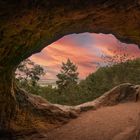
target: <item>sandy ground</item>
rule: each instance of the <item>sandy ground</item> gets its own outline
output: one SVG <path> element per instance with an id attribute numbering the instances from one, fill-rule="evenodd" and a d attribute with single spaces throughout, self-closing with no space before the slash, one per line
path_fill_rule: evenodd
<path id="1" fill-rule="evenodd" d="M 115 106 L 107 107 L 103 107 L 99 109 L 90 111 L 83 113 L 76 119 L 70 121 L 69 123 L 62 126 L 58 128 L 54 129 L 49 132 L 41 132 L 39 133 L 26 136 L 24 140 L 74 140 L 125 140 L 124 136 L 128 134 L 133 130 L 137 123 L 138 115 L 140 112 L 140 102 L 136 102 L 138 103 L 128 103 L 120 104 Z"/>
<path id="2" fill-rule="evenodd" d="M 73 120 L 67 124 L 48 133 L 44 134 L 46 140 L 114 140 L 118 140 L 121 135 L 124 135 L 132 130 L 136 124 L 138 118 L 138 114 L 140 111 L 140 102 L 136 102 L 138 103 L 127 103 L 114 106 L 110 107 L 104 107 L 99 109 L 95 111 L 89 111 L 85 113 L 81 114 L 81 116 L 76 119 Z"/>

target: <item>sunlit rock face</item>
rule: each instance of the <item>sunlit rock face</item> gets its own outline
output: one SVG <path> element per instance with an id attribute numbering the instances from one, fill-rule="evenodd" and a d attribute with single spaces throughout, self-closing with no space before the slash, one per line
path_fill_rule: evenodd
<path id="1" fill-rule="evenodd" d="M 0 104 L 0 131 L 5 131 L 9 130 L 10 121 L 15 119 L 15 116 L 21 112 L 26 112 L 32 111 L 27 108 L 23 110 L 21 105 L 16 100 L 15 96 L 17 89 L 14 82 L 13 77 L 16 67 L 20 62 L 34 53 L 39 51 L 47 45 L 67 34 L 74 33 L 88 32 L 103 33 L 112 33 L 119 39 L 126 42 L 140 44 L 140 17 L 139 19 L 140 11 L 140 2 L 137 0 L 72 0 L 68 1 L 64 0 L 11 0 L 1 0 L 0 3 Z M 25 121 L 27 125 L 26 119 L 22 121 Z"/>

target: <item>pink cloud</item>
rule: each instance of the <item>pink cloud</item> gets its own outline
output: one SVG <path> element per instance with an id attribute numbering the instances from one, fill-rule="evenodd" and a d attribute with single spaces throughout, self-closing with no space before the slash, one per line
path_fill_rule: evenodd
<path id="1" fill-rule="evenodd" d="M 45 69 L 49 71 L 47 72 L 45 77 L 49 79 L 52 78 L 56 79 L 56 74 L 60 71 L 61 65 L 62 62 L 66 62 L 68 58 L 72 60 L 78 67 L 78 70 L 80 74 L 79 77 L 81 78 L 85 78 L 88 74 L 93 72 L 96 71 L 96 63 L 104 62 L 103 61 L 101 57 L 102 53 L 104 55 L 112 56 L 117 54 L 118 55 L 125 52 L 131 56 L 132 55 L 136 57 L 140 57 L 140 50 L 137 46 L 132 44 L 128 45 L 125 44 L 118 41 L 113 35 L 95 34 L 81 34 L 75 35 L 76 34 L 72 35 L 66 36 L 43 49 L 41 53 L 36 54 L 31 57 L 31 60 L 47 68 Z M 120 50 L 121 47 L 121 52 Z"/>

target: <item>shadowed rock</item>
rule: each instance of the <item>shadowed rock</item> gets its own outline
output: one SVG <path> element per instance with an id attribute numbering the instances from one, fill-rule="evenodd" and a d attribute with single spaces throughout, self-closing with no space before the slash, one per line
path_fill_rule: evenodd
<path id="1" fill-rule="evenodd" d="M 41 51 L 45 47 L 65 35 L 73 33 L 89 32 L 100 33 L 110 33 L 114 34 L 117 38 L 124 42 L 133 43 L 140 45 L 140 27 L 139 29 L 140 21 L 140 4 L 139 0 L 72 0 L 68 1 L 62 0 L 11 0 L 1 0 L 0 3 L 0 131 L 9 131 L 12 124 L 24 125 L 28 122 L 28 126 L 32 124 L 31 117 L 40 118 L 38 114 L 42 115 L 46 115 L 45 110 L 48 114 L 47 119 L 51 122 L 52 113 L 54 110 L 56 116 L 61 115 L 60 120 L 63 120 L 63 118 L 67 118 L 70 116 L 68 114 L 63 116 L 63 111 L 57 108 L 50 105 L 53 111 L 48 110 L 47 107 L 42 104 L 41 106 L 32 102 L 36 97 L 31 98 L 23 94 L 23 92 L 16 88 L 16 85 L 14 79 L 14 73 L 18 64 L 23 60 L 35 53 Z M 114 99 L 108 96 L 106 99 L 110 99 L 110 103 L 106 102 L 104 98 L 100 98 L 99 102 L 104 99 L 104 105 L 114 104 Z M 116 98 L 115 103 L 123 101 L 123 99 L 126 97 L 123 95 L 118 96 Z M 59 110 L 59 113 L 56 113 L 56 110 Z M 24 99 L 25 103 L 21 101 Z M 129 97 L 125 99 L 128 99 L 132 97 Z M 55 117 L 52 118 L 56 119 Z"/>

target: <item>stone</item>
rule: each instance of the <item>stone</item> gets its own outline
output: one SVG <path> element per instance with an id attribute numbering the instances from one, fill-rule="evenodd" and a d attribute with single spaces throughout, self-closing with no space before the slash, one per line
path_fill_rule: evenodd
<path id="1" fill-rule="evenodd" d="M 76 110 L 80 110 L 81 112 L 83 111 L 90 110 L 94 110 L 100 107 L 107 106 L 117 105 L 117 104 L 129 102 L 135 102 L 136 98 L 136 93 L 137 95 L 138 90 L 140 87 L 140 85 L 133 85 L 129 83 L 123 83 L 125 84 L 121 84 L 115 87 L 108 91 L 98 98 L 92 101 L 81 104 L 75 107 Z"/>
<path id="2" fill-rule="evenodd" d="M 58 109 L 58 108 L 50 105 L 49 107 L 53 108 L 52 111 L 47 108 L 48 107 L 44 101 L 36 97 L 29 97 L 23 94 L 22 90 L 17 89 L 16 84 L 14 80 L 14 73 L 18 64 L 22 61 L 27 58 L 33 54 L 38 52 L 48 45 L 66 35 L 73 33 L 91 32 L 98 33 L 110 33 L 116 36 L 120 40 L 124 42 L 130 43 L 134 43 L 140 46 L 140 17 L 139 19 L 140 11 L 140 6 L 138 0 L 80 0 L 72 0 L 68 1 L 62 0 L 61 1 L 55 0 L 11 0 L 1 0 L 0 3 L 0 105 L 0 131 L 9 131 L 11 126 L 11 122 L 20 122 L 19 125 L 27 125 L 27 119 L 30 126 L 30 118 L 35 119 L 40 116 L 46 115 L 46 120 L 52 120 L 49 118 L 53 117 L 52 122 L 56 119 L 55 114 L 62 122 L 66 119 L 63 118 L 69 118 L 69 114 Z M 119 95 L 114 93 L 116 97 L 112 97 L 108 96 L 96 101 L 96 105 L 103 100 L 105 105 L 107 105 L 122 102 L 125 100 L 125 96 L 122 94 Z M 132 99 L 131 94 L 128 96 L 125 94 L 127 96 L 127 100 Z M 106 99 L 110 99 L 110 102 L 106 102 L 105 98 Z M 20 116 L 24 118 L 21 124 L 21 119 Z M 131 85 L 129 88 L 131 93 Z M 57 116 L 61 114 L 61 118 Z M 37 100 L 35 104 L 34 100 Z M 59 114 L 57 111 L 59 110 Z"/>

